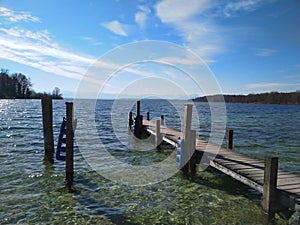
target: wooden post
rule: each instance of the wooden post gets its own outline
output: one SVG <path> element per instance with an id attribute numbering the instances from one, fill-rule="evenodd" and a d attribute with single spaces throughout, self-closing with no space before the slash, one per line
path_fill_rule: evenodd
<path id="1" fill-rule="evenodd" d="M 136 104 L 136 117 L 139 117 L 140 115 L 140 101 L 137 101 Z"/>
<path id="2" fill-rule="evenodd" d="M 74 156 L 73 149 L 73 139 L 74 135 L 73 124 L 73 103 L 71 102 L 66 102 L 66 176 L 67 186 L 70 192 L 73 183 L 74 169 L 74 163 L 73 154 Z"/>
<path id="3" fill-rule="evenodd" d="M 233 147 L 233 129 L 226 129 L 226 141 L 227 149 L 231 149 L 232 151 Z"/>
<path id="4" fill-rule="evenodd" d="M 132 113 L 132 112 L 129 112 L 128 119 L 128 128 L 130 131 L 133 124 Z"/>
<path id="5" fill-rule="evenodd" d="M 191 104 L 187 104 L 185 105 L 184 118 L 183 134 L 184 138 L 188 134 L 191 129 L 191 125 L 192 113 L 192 106 Z"/>
<path id="6" fill-rule="evenodd" d="M 136 104 L 136 114 L 134 130 L 134 134 L 137 138 L 141 138 L 143 130 L 143 118 L 141 114 L 140 116 L 140 101 L 137 101 Z"/>
<path id="7" fill-rule="evenodd" d="M 148 111 L 146 114 L 146 118 L 149 122 L 150 118 L 150 113 Z"/>
<path id="8" fill-rule="evenodd" d="M 191 129 L 192 111 L 192 105 L 190 104 L 186 104 L 185 107 L 184 117 L 183 134 L 184 144 L 181 158 L 183 167 L 182 168 L 181 170 L 186 173 L 188 172 L 189 168 L 189 163 L 190 157 L 193 151 L 192 150 L 193 147 L 191 141 Z"/>
<path id="9" fill-rule="evenodd" d="M 262 207 L 264 212 L 270 215 L 274 215 L 276 211 L 277 188 L 277 184 L 278 166 L 278 157 L 272 157 L 268 156 L 265 158 L 264 179 L 263 188 L 262 203 Z"/>
<path id="10" fill-rule="evenodd" d="M 161 138 L 160 125 L 161 125 L 160 122 L 161 124 L 160 120 L 156 120 L 156 124 L 155 131 L 156 134 L 155 139 L 155 146 L 159 151 L 160 149 Z"/>
<path id="11" fill-rule="evenodd" d="M 161 115 L 160 117 L 161 125 L 165 125 L 164 120 L 164 115 Z"/>
<path id="12" fill-rule="evenodd" d="M 52 99 L 50 98 L 43 98 L 41 99 L 42 105 L 42 110 L 43 126 L 44 144 L 44 148 L 45 160 L 46 158 L 49 162 L 53 162 L 54 147 L 53 130 L 53 118 L 52 103 Z"/>

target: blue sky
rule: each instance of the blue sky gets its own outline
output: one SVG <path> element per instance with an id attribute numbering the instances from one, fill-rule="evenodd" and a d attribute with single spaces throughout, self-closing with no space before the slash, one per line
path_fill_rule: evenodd
<path id="1" fill-rule="evenodd" d="M 73 97 L 87 72 L 93 70 L 96 63 L 104 59 L 121 46 L 131 43 L 151 40 L 167 42 L 185 48 L 200 57 L 215 77 L 223 94 L 244 94 L 271 91 L 294 91 L 300 89 L 300 0 L 231 0 L 227 1 L 215 0 L 192 0 L 188 1 L 172 0 L 147 1 L 111 0 L 96 1 L 44 0 L 9 1 L 1 0 L 0 5 L 0 68 L 8 69 L 11 73 L 20 72 L 31 78 L 34 90 L 51 92 L 55 86 L 59 87 L 65 97 Z M 184 69 L 192 66 L 191 59 L 160 53 L 169 59 L 168 64 L 143 63 L 133 63 L 125 68 L 112 67 L 119 71 L 110 77 L 108 81 L 103 80 L 102 70 L 96 71 L 91 83 L 108 96 L 118 95 L 133 85 L 130 92 L 124 95 L 150 95 L 155 93 L 161 97 L 166 96 L 170 98 L 177 88 L 189 96 L 193 95 L 214 94 L 193 87 L 192 82 L 180 81 L 185 75 Z M 83 96 L 91 97 L 88 86 L 81 90 Z M 131 60 L 136 60 L 143 55 L 137 49 L 131 53 L 140 56 Z M 161 48 L 157 45 L 150 50 L 154 54 Z M 108 63 L 122 65 L 112 59 Z M 204 76 L 199 79 L 205 86 Z M 151 83 L 151 77 L 160 78 L 162 82 L 155 78 Z M 150 88 L 159 83 L 156 90 Z M 169 66 L 175 61 L 175 67 Z M 131 93 L 133 88 L 137 93 Z M 174 88 L 163 88 L 169 86 Z"/>

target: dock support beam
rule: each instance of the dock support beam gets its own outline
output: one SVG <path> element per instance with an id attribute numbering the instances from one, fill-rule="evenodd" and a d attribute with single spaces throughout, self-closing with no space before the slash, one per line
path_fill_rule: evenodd
<path id="1" fill-rule="evenodd" d="M 277 204 L 276 205 L 277 195 L 277 185 L 278 165 L 278 157 L 273 157 L 267 156 L 265 159 L 264 180 L 263 186 L 262 205 L 263 211 L 269 215 L 273 217 L 276 212 Z"/>
<path id="2" fill-rule="evenodd" d="M 199 159 L 193 158 L 196 157 L 194 154 L 196 147 L 196 130 L 191 130 L 190 133 L 191 137 L 190 135 L 190 141 L 191 149 L 189 157 L 190 158 L 189 163 L 190 172 L 193 177 L 196 173 L 196 164 L 198 160 Z"/>
<path id="3" fill-rule="evenodd" d="M 160 120 L 156 120 L 156 124 L 155 131 L 156 134 L 155 139 L 155 146 L 157 150 L 160 150 L 160 145 L 162 140 L 161 135 L 162 137 L 160 130 L 161 121 Z"/>
<path id="4" fill-rule="evenodd" d="M 228 149 L 232 150 L 233 148 L 233 129 L 226 129 L 226 141 L 227 149 Z"/>
<path id="5" fill-rule="evenodd" d="M 41 99 L 42 107 L 42 113 L 43 125 L 44 145 L 45 159 L 48 161 L 53 163 L 54 146 L 53 129 L 53 122 L 52 99 L 50 98 L 43 98 Z"/>
<path id="6" fill-rule="evenodd" d="M 74 161 L 73 156 L 74 158 L 73 145 L 74 132 L 73 123 L 73 103 L 71 102 L 66 102 L 66 179 L 68 190 L 71 191 L 72 189 L 73 180 L 74 174 Z"/>

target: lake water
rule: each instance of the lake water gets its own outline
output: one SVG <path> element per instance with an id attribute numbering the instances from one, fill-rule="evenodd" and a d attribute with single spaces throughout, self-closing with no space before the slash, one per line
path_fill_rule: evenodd
<path id="1" fill-rule="evenodd" d="M 65 184 L 65 162 L 55 160 L 54 165 L 44 161 L 41 104 L 39 100 L 0 100 L 0 224 L 36 224 L 40 223 L 51 224 L 75 223 L 80 224 L 264 224 L 265 219 L 260 206 L 260 194 L 248 187 L 212 169 L 201 171 L 192 179 L 176 171 L 169 177 L 157 174 L 162 179 L 158 182 L 151 182 L 147 185 L 130 185 L 127 181 L 145 180 L 145 175 L 132 178 L 129 173 L 122 175 L 122 164 L 132 165 L 136 168 L 148 168 L 173 154 L 174 149 L 165 149 L 162 153 L 148 149 L 150 145 L 136 141 L 127 131 L 128 104 L 130 109 L 135 107 L 127 100 L 122 100 L 116 104 L 112 101 L 98 101 L 94 107 L 95 101 L 89 100 L 79 100 L 75 106 L 75 117 L 79 118 L 75 135 L 74 162 L 75 171 L 74 178 L 74 193 L 68 193 Z M 234 129 L 234 147 L 236 151 L 249 155 L 254 158 L 263 159 L 267 153 L 279 157 L 279 168 L 300 174 L 300 105 L 267 105 L 245 104 L 226 104 L 226 126 Z M 180 129 L 185 101 L 141 100 L 141 111 L 143 115 L 149 110 L 152 119 L 164 114 L 167 126 Z M 209 138 L 211 127 L 211 117 L 209 105 L 205 103 L 195 103 L 194 114 L 199 116 L 193 120 L 200 123 L 194 126 L 198 131 L 198 135 L 205 139 Z M 61 122 L 65 112 L 65 101 L 53 101 L 54 132 L 55 146 L 57 141 Z M 110 179 L 105 171 L 118 169 L 114 178 Z M 121 163 L 111 165 L 107 153 Z M 285 220 L 277 216 L 275 224 L 286 224 Z M 92 163 L 103 162 L 101 166 Z"/>

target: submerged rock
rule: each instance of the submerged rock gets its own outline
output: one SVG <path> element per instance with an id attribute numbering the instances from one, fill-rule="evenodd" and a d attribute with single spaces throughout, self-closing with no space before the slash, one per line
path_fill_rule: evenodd
<path id="1" fill-rule="evenodd" d="M 289 220 L 289 225 L 300 225 L 300 199 L 296 201 L 295 211 Z"/>

